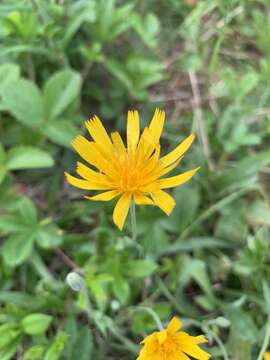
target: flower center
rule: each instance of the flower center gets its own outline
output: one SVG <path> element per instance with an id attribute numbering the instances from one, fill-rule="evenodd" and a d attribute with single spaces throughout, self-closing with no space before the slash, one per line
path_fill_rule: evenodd
<path id="1" fill-rule="evenodd" d="M 134 155 L 133 154 L 129 154 L 123 159 L 119 159 L 120 175 L 119 184 L 119 188 L 124 192 L 135 192 L 138 190 L 140 183 L 140 173 L 136 165 L 136 159 Z"/>

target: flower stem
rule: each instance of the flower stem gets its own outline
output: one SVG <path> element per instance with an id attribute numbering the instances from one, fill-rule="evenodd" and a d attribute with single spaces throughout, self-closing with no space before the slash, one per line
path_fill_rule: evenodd
<path id="1" fill-rule="evenodd" d="M 260 352 L 257 358 L 257 360 L 261 360 L 263 359 L 263 355 L 266 351 L 270 341 L 270 313 L 268 316 L 266 327 L 266 331 L 263 344 L 261 348 Z"/>
<path id="2" fill-rule="evenodd" d="M 139 311 L 143 311 L 147 313 L 152 317 L 156 324 L 159 331 L 165 330 L 164 329 L 162 323 L 158 315 L 154 310 L 149 307 L 145 306 L 137 306 L 132 309 L 134 312 Z"/>
<path id="3" fill-rule="evenodd" d="M 137 236 L 137 232 L 136 215 L 136 211 L 135 204 L 134 200 L 132 200 L 131 205 L 131 222 L 132 236 L 132 240 L 135 241 L 136 241 Z"/>

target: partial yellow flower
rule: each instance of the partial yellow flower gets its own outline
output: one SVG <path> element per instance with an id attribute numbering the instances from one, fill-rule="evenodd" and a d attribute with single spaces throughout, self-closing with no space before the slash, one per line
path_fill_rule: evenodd
<path id="1" fill-rule="evenodd" d="M 127 119 L 127 147 L 124 143 L 119 133 L 115 132 L 109 136 L 97 115 L 85 123 L 87 129 L 93 140 L 91 142 L 79 134 L 72 142 L 73 147 L 85 161 L 98 170 L 98 172 L 78 161 L 76 171 L 81 178 L 77 178 L 65 172 L 68 183 L 76 187 L 87 190 L 105 190 L 101 193 L 93 196 L 86 196 L 88 200 L 107 201 L 120 196 L 113 213 L 113 220 L 120 230 L 123 228 L 132 199 L 139 205 L 145 204 L 159 206 L 168 216 L 176 205 L 173 197 L 163 190 L 180 185 L 191 179 L 198 169 L 196 168 L 175 176 L 164 178 L 162 177 L 171 171 L 178 165 L 184 154 L 194 141 L 194 133 L 188 137 L 167 155 L 160 157 L 160 139 L 163 128 L 165 117 L 164 111 L 156 110 L 149 127 L 145 128 L 140 137 L 140 126 L 139 115 L 137 111 L 129 111 Z"/>
<path id="2" fill-rule="evenodd" d="M 264 355 L 264 360 L 270 360 L 270 352 L 265 352 Z"/>
<path id="3" fill-rule="evenodd" d="M 141 350 L 139 355 L 136 360 L 190 360 L 188 359 L 207 360 L 210 358 L 210 354 L 201 349 L 198 345 L 200 343 L 207 343 L 207 339 L 202 335 L 194 337 L 184 332 L 178 332 L 181 326 L 181 322 L 178 318 L 174 317 L 170 322 L 167 328 L 163 331 L 155 332 L 147 337 L 142 341 L 143 347 Z"/>

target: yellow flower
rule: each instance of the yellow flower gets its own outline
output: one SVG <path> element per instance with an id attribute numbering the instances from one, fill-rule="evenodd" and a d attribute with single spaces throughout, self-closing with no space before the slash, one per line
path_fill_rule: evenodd
<path id="1" fill-rule="evenodd" d="M 264 360 L 270 360 L 270 352 L 265 352 L 264 355 Z"/>
<path id="2" fill-rule="evenodd" d="M 85 123 L 87 129 L 93 140 L 89 141 L 84 137 L 79 135 L 72 142 L 73 147 L 84 160 L 98 170 L 98 172 L 78 161 L 76 170 L 82 179 L 77 178 L 65 172 L 68 182 L 72 185 L 85 190 L 102 190 L 106 191 L 94 196 L 86 196 L 88 200 L 107 201 L 120 196 L 113 213 L 113 220 L 120 230 L 123 228 L 132 199 L 139 205 L 145 204 L 159 206 L 168 216 L 175 205 L 175 199 L 162 189 L 165 189 L 180 185 L 189 180 L 196 172 L 198 168 L 190 170 L 178 175 L 166 178 L 161 178 L 166 174 L 171 171 L 178 165 L 184 154 L 192 144 L 195 137 L 193 133 L 167 155 L 160 157 L 160 138 L 163 128 L 165 117 L 164 111 L 156 110 L 149 127 L 145 128 L 140 137 L 140 126 L 139 115 L 137 111 L 129 111 L 127 121 L 127 147 L 118 132 L 112 133 L 110 137 L 97 116 Z"/>
<path id="3" fill-rule="evenodd" d="M 180 329 L 181 325 L 180 320 L 175 317 L 170 321 L 169 326 L 165 330 L 153 333 L 145 338 L 142 342 L 144 346 L 141 350 L 139 355 L 136 360 L 189 360 L 191 357 L 198 360 L 207 360 L 210 358 L 210 354 L 202 350 L 197 344 L 202 343 L 206 343 L 207 339 L 202 335 L 194 337 L 184 332 L 176 332 Z"/>

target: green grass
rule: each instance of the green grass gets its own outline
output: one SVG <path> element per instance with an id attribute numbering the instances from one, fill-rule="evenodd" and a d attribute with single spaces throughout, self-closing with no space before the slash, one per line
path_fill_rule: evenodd
<path id="1" fill-rule="evenodd" d="M 206 334 L 209 340 L 207 348 L 214 359 L 260 360 L 269 343 L 270 317 L 270 198 L 269 194 L 270 154 L 270 89 L 270 5 L 267 0 L 143 1 L 83 0 L 45 1 L 3 0 L 0 5 L 0 243 L 0 359 L 46 360 L 135 359 L 142 338 L 156 329 L 159 322 L 166 324 L 173 315 L 179 316 L 190 334 Z M 112 223 L 113 201 L 109 203 L 88 202 L 82 198 L 85 192 L 68 186 L 64 178 L 64 171 L 73 171 L 77 157 L 70 148 L 70 140 L 78 133 L 83 133 L 83 121 L 95 114 L 99 115 L 108 130 L 125 132 L 127 109 L 139 109 L 143 125 L 148 124 L 156 107 L 166 110 L 167 119 L 162 141 L 163 151 L 171 149 L 193 130 L 198 138 L 183 162 L 180 170 L 201 166 L 200 171 L 192 181 L 172 191 L 178 203 L 171 216 L 167 218 L 158 208 L 146 207 L 137 208 L 137 240 L 132 239 L 130 219 L 121 233 Z M 73 272 L 82 271 L 86 276 L 84 281 Z"/>

